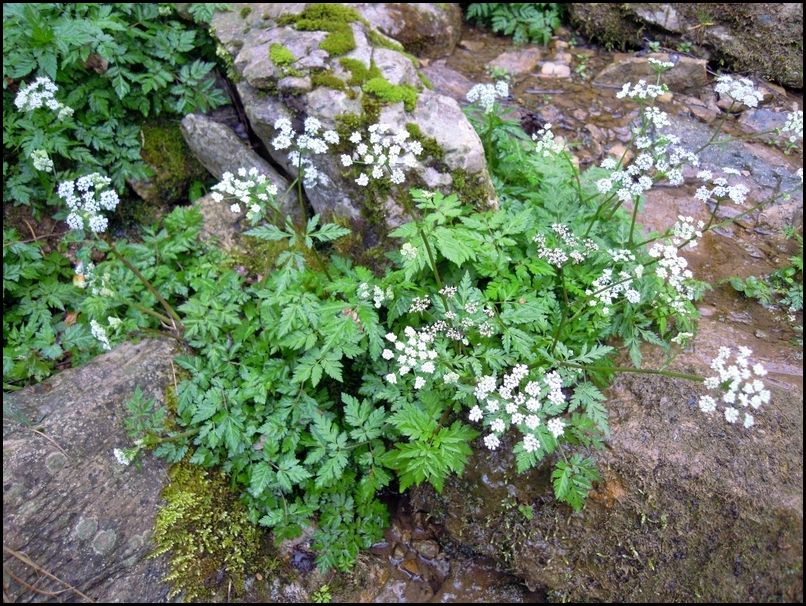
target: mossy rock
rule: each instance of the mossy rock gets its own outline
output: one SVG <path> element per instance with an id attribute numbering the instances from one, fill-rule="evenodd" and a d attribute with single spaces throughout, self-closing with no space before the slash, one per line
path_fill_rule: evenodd
<path id="1" fill-rule="evenodd" d="M 238 592 L 243 592 L 246 576 L 259 569 L 264 545 L 261 530 L 250 523 L 246 508 L 230 490 L 228 482 L 222 474 L 185 463 L 179 463 L 169 471 L 170 482 L 163 491 L 164 504 L 157 514 L 153 539 L 156 547 L 151 557 L 167 554 L 169 558 L 169 573 L 164 580 L 171 584 L 171 596 L 181 595 L 185 601 L 212 598 L 221 587 L 226 590 L 229 584 Z"/>
<path id="2" fill-rule="evenodd" d="M 178 122 L 154 122 L 142 125 L 141 130 L 142 144 L 141 157 L 153 170 L 154 174 L 150 179 L 130 183 L 134 190 L 153 209 L 169 210 L 173 205 L 186 201 L 189 188 L 194 181 L 203 181 L 208 178 L 207 172 L 190 151 L 183 138 Z"/>

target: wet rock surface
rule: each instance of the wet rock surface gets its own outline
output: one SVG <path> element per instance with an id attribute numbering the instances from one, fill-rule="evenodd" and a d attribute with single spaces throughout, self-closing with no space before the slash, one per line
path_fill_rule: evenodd
<path id="1" fill-rule="evenodd" d="M 176 352 L 171 341 L 149 339 L 136 344 L 126 343 L 81 368 L 65 371 L 41 384 L 4 396 L 3 510 L 4 554 L 4 590 L 13 601 L 84 601 L 87 597 L 100 602 L 161 602 L 167 598 L 168 587 L 161 582 L 166 572 L 165 558 L 146 559 L 153 548 L 150 539 L 162 488 L 167 479 L 165 463 L 152 457 L 145 457 L 140 468 L 120 466 L 111 452 L 130 443 L 123 429 L 126 403 L 138 385 L 146 397 L 162 401 L 165 388 L 172 383 L 171 359 Z"/>
<path id="2" fill-rule="evenodd" d="M 642 48 L 647 38 L 660 41 L 670 48 L 677 48 L 684 41 L 715 62 L 720 60 L 735 72 L 749 72 L 786 86 L 803 88 L 803 6 L 799 3 L 750 3 L 744 4 L 712 3 L 708 4 L 666 3 L 649 4 L 571 3 L 569 9 L 572 20 L 584 35 L 607 46 L 619 48 Z"/>

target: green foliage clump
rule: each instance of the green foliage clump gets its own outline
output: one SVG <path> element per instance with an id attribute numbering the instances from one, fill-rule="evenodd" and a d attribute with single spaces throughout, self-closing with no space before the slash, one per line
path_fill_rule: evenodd
<path id="1" fill-rule="evenodd" d="M 283 45 L 278 43 L 271 43 L 269 51 L 269 57 L 273 64 L 279 67 L 284 67 L 289 66 L 298 60 L 289 49 Z"/>
<path id="2" fill-rule="evenodd" d="M 59 364 L 67 360 L 79 363 L 99 349 L 86 324 L 78 320 L 77 315 L 84 294 L 73 283 L 73 268 L 65 255 L 66 247 L 59 250 L 45 251 L 41 241 L 24 242 L 13 228 L 3 229 L 3 319 L 4 335 L 3 358 L 3 391 L 15 390 L 34 382 L 39 382 L 51 375 Z"/>
<path id="3" fill-rule="evenodd" d="M 472 3 L 467 10 L 467 17 L 479 25 L 490 27 L 494 32 L 513 37 L 515 44 L 530 43 L 548 44 L 553 33 L 560 25 L 562 13 L 562 5 L 554 3 Z"/>
<path id="4" fill-rule="evenodd" d="M 250 522 L 246 509 L 232 492 L 225 477 L 221 474 L 183 463 L 172 466 L 169 475 L 170 481 L 162 493 L 165 503 L 157 514 L 153 539 L 156 547 L 151 557 L 169 554 L 169 572 L 164 581 L 172 586 L 170 597 L 181 595 L 184 601 L 211 598 L 221 582 L 216 576 L 224 572 L 224 582 L 231 581 L 238 592 L 242 591 L 246 577 L 258 568 L 261 545 L 260 530 Z"/>
<path id="5" fill-rule="evenodd" d="M 399 85 L 395 85 L 391 83 L 382 76 L 376 76 L 368 80 L 363 86 L 363 91 L 374 96 L 384 103 L 392 103 L 403 102 L 406 110 L 410 112 L 415 109 L 418 93 L 416 88 L 410 85 L 403 84 Z"/>
<path id="6" fill-rule="evenodd" d="M 350 24 L 354 22 L 365 22 L 353 8 L 338 4 L 310 4 L 301 13 L 294 15 L 283 15 L 277 22 L 282 25 L 293 24 L 297 30 L 308 31 L 328 31 L 326 38 L 320 43 L 320 47 L 332 56 L 345 55 L 356 48 L 355 38 Z"/>
<path id="7" fill-rule="evenodd" d="M 163 4 L 10 4 L 3 6 L 4 172 L 4 203 L 34 205 L 42 201 L 56 202 L 53 192 L 43 186 L 29 159 L 33 149 L 44 149 L 54 161 L 56 174 L 69 169 L 84 174 L 96 171 L 111 177 L 119 192 L 127 179 L 142 179 L 150 172 L 140 156 L 140 128 L 143 118 L 208 110 L 227 103 L 225 95 L 213 85 L 214 48 L 204 27 L 174 18 Z M 21 113 L 13 103 L 18 88 L 36 76 L 49 77 L 59 88 L 57 99 L 75 111 L 71 117 L 58 120 L 45 109 Z"/>

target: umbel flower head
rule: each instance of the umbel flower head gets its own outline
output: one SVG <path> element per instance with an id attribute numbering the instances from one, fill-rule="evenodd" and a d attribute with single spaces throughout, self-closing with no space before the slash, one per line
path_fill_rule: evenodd
<path id="1" fill-rule="evenodd" d="M 279 151 L 294 147 L 288 154 L 291 165 L 301 171 L 304 184 L 306 188 L 311 188 L 319 184 L 326 185 L 329 181 L 327 175 L 319 170 L 312 161 L 311 156 L 324 154 L 329 151 L 329 145 L 339 144 L 340 137 L 334 130 L 323 130 L 321 122 L 316 117 L 308 117 L 304 122 L 304 132 L 300 134 L 296 133 L 289 119 L 281 118 L 275 122 L 274 127 L 279 132 L 272 142 L 274 149 Z"/>
<path id="2" fill-rule="evenodd" d="M 54 97 L 59 88 L 48 77 L 39 77 L 28 85 L 24 85 L 19 89 L 14 102 L 18 110 L 30 112 L 42 108 L 46 108 L 56 113 L 59 120 L 73 116 L 74 110 L 60 102 Z"/>
<path id="3" fill-rule="evenodd" d="M 755 411 L 770 401 L 771 395 L 760 377 L 766 376 L 767 372 L 763 365 L 757 363 L 751 366 L 749 359 L 753 352 L 748 347 L 739 347 L 735 355 L 735 361 L 731 364 L 730 359 L 734 352 L 729 347 L 721 347 L 717 356 L 711 361 L 711 367 L 717 374 L 705 379 L 704 384 L 708 389 L 722 391 L 718 399 L 710 395 L 704 395 L 699 400 L 699 408 L 706 413 L 711 413 L 717 410 L 720 401 L 724 407 L 723 414 L 726 421 L 731 424 L 736 423 L 743 415 L 743 424 L 746 429 L 756 424 L 751 410 Z"/>
<path id="4" fill-rule="evenodd" d="M 242 167 L 237 170 L 237 176 L 229 172 L 225 172 L 222 176 L 222 181 L 212 187 L 212 197 L 216 202 L 231 201 L 230 210 L 234 213 L 238 214 L 242 212 L 241 203 L 246 209 L 246 218 L 255 223 L 264 216 L 269 207 L 273 207 L 275 197 L 278 192 L 277 185 L 272 182 L 255 167 L 248 169 Z"/>
<path id="5" fill-rule="evenodd" d="M 107 218 L 101 214 L 103 210 L 114 211 L 120 201 L 116 191 L 107 188 L 111 183 L 111 179 L 96 172 L 73 181 L 64 181 L 58 186 L 57 195 L 64 200 L 70 212 L 65 221 L 72 230 L 83 230 L 87 228 L 96 233 L 104 232 L 109 224 Z"/>
<path id="6" fill-rule="evenodd" d="M 369 184 L 370 179 L 379 180 L 388 177 L 393 184 L 402 184 L 405 179 L 405 171 L 417 166 L 417 157 L 422 153 L 423 149 L 419 141 L 411 140 L 409 132 L 405 130 L 398 130 L 388 124 L 378 123 L 368 127 L 368 135 L 363 136 L 357 131 L 351 134 L 349 141 L 355 145 L 352 155 L 342 154 L 341 161 L 343 166 L 348 167 L 355 165 L 366 167 L 355 180 L 357 184 L 363 187 Z"/>

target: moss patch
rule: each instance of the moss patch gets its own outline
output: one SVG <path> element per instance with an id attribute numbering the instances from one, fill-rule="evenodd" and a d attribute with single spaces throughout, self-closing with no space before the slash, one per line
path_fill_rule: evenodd
<path id="1" fill-rule="evenodd" d="M 346 83 L 335 75 L 332 71 L 328 70 L 320 71 L 312 74 L 312 83 L 314 87 L 324 86 L 324 87 L 342 91 L 346 91 L 348 87 Z"/>
<path id="2" fill-rule="evenodd" d="M 306 31 L 324 31 L 329 33 L 320 44 L 320 48 L 332 56 L 344 55 L 356 48 L 355 37 L 349 24 L 356 22 L 367 23 L 353 8 L 338 4 L 312 4 L 300 13 L 296 15 L 283 15 L 278 20 L 279 25 L 293 25 L 297 30 Z"/>
<path id="3" fill-rule="evenodd" d="M 207 176 L 207 172 L 199 162 L 195 159 L 184 141 L 178 124 L 174 122 L 153 122 L 141 126 L 142 140 L 141 158 L 151 166 L 155 173 L 151 180 L 160 204 L 167 206 L 185 200 L 189 186 L 195 180 L 204 180 Z"/>
<path id="4" fill-rule="evenodd" d="M 444 151 L 435 138 L 425 135 L 417 124 L 412 122 L 408 122 L 405 127 L 411 137 L 420 142 L 423 148 L 423 157 L 428 158 L 429 157 L 441 162 L 444 157 Z"/>
<path id="5" fill-rule="evenodd" d="M 242 19 L 246 19 L 251 13 L 252 12 L 252 8 L 248 6 L 244 7 L 240 10 L 240 15 Z"/>
<path id="6" fill-rule="evenodd" d="M 390 103 L 403 102 L 406 111 L 412 112 L 416 105 L 418 91 L 412 86 L 403 84 L 401 85 L 395 85 L 391 83 L 382 76 L 378 76 L 368 80 L 362 87 L 365 92 L 374 96 L 385 103 Z"/>
<path id="7" fill-rule="evenodd" d="M 169 573 L 164 580 L 171 584 L 171 598 L 182 593 L 185 600 L 212 598 L 218 586 L 227 586 L 230 581 L 238 592 L 242 592 L 246 576 L 258 568 L 261 548 L 261 532 L 249 522 L 247 510 L 230 491 L 226 479 L 220 474 L 181 462 L 169 471 L 170 482 L 161 495 L 167 501 L 157 514 L 153 539 L 157 547 L 150 557 L 169 554 Z M 217 578 L 223 570 L 224 579 Z"/>
<path id="8" fill-rule="evenodd" d="M 275 66 L 282 67 L 286 67 L 294 63 L 297 59 L 291 51 L 280 43 L 274 43 L 270 45 L 269 54 L 270 59 Z"/>
<path id="9" fill-rule="evenodd" d="M 463 170 L 456 170 L 451 172 L 452 181 L 452 189 L 463 203 L 472 205 L 479 209 L 486 209 L 488 200 L 497 197 L 489 182 L 485 181 L 480 174 L 472 175 Z"/>

